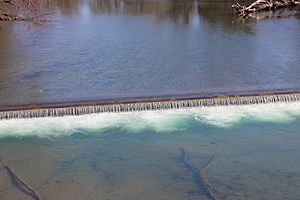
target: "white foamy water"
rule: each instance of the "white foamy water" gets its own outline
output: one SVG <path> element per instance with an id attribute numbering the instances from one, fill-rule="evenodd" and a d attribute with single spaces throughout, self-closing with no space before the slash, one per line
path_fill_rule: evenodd
<path id="1" fill-rule="evenodd" d="M 128 131 L 137 132 L 143 130 L 153 130 L 157 132 L 170 132 L 186 128 L 189 123 L 197 123 L 209 125 L 222 128 L 230 128 L 240 124 L 252 121 L 256 121 L 264 123 L 268 122 L 277 123 L 288 123 L 300 118 L 300 101 L 293 103 L 280 103 L 238 106 L 228 106 L 195 108 L 172 110 L 150 111 L 146 111 L 122 113 L 105 113 L 76 116 L 56 117 L 28 119 L 22 119 L 4 120 L 0 121 L 0 137 L 13 136 L 28 136 L 51 137 L 55 137 L 71 135 L 75 132 L 80 132 L 90 134 L 100 133 L 108 130 L 117 128 Z"/>

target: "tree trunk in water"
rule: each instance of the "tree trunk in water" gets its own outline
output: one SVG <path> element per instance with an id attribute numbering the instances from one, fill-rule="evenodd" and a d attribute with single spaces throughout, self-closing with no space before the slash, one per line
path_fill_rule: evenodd
<path id="1" fill-rule="evenodd" d="M 249 16 L 252 13 L 269 10 L 274 10 L 282 8 L 293 8 L 299 5 L 300 5 L 300 2 L 293 0 L 258 0 L 248 6 L 240 5 L 237 1 L 233 6 L 232 4 L 232 8 L 234 8 L 238 14 L 239 16 L 244 18 Z"/>

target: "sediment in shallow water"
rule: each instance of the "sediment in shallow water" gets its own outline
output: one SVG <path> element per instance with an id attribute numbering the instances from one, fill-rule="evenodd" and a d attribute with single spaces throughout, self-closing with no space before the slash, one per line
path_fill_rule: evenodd
<path id="1" fill-rule="evenodd" d="M 208 98 L 173 100 L 151 101 L 143 101 L 131 103 L 121 102 L 123 103 L 99 104 L 83 105 L 73 106 L 49 107 L 49 108 L 41 106 L 42 107 L 34 107 L 28 109 L 24 108 L 17 110 L 0 110 L 0 120 L 7 119 L 29 118 L 48 117 L 58 117 L 67 116 L 74 115 L 72 116 L 80 115 L 96 113 L 113 112 L 131 112 L 136 111 L 159 110 L 175 109 L 184 108 L 200 107 L 221 106 L 239 105 L 262 104 L 270 103 L 291 102 L 296 102 L 300 101 L 300 93 L 291 93 L 289 94 L 258 95 L 249 96 L 213 97 Z"/>

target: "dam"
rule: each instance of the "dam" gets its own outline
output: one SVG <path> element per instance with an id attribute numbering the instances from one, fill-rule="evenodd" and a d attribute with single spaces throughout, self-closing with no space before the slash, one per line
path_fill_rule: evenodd
<path id="1" fill-rule="evenodd" d="M 198 107 L 202 107 L 242 105 L 277 103 L 287 103 L 300 101 L 300 93 L 295 92 L 291 93 L 255 94 L 227 96 L 223 96 L 197 97 L 197 95 L 183 95 L 175 97 L 173 96 L 149 97 L 131 98 L 116 99 L 96 100 L 73 102 L 60 102 L 44 104 L 17 105 L 1 106 L 0 104 L 0 120 L 9 119 L 27 118 L 50 117 L 72 116 L 108 112 L 126 112 L 160 110 L 177 109 Z"/>

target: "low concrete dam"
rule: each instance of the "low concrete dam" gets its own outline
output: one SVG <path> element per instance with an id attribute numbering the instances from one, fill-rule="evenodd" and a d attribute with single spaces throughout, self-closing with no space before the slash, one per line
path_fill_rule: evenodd
<path id="1" fill-rule="evenodd" d="M 96 113 L 111 112 L 129 112 L 138 111 L 157 110 L 178 109 L 182 108 L 203 107 L 220 106 L 243 105 L 258 104 L 290 102 L 296 102 L 300 101 L 300 92 L 289 92 L 287 93 L 272 93 L 256 94 L 254 93 L 238 95 L 231 95 L 221 96 L 217 95 L 213 96 L 189 95 L 165 96 L 128 98 L 108 99 L 73 101 L 63 102 L 45 103 L 10 105 L 0 105 L 0 120 L 23 118 L 54 117 L 59 117 L 73 115 L 72 116 Z"/>

